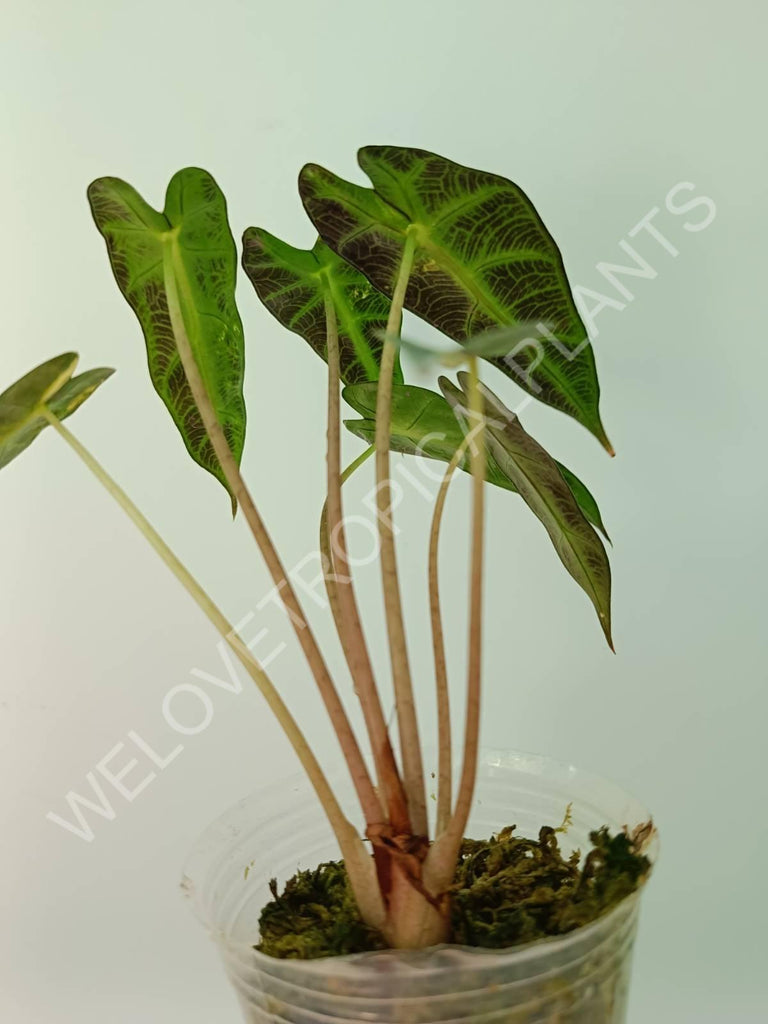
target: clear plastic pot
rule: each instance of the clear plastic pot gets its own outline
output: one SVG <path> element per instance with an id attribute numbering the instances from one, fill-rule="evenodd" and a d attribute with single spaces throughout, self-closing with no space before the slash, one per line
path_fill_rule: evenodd
<path id="1" fill-rule="evenodd" d="M 236 805 L 204 833 L 189 858 L 181 886 L 214 939 L 249 1024 L 329 1024 L 359 1022 L 511 1024 L 622 1024 L 625 1020 L 633 944 L 637 926 L 640 892 L 630 897 L 603 918 L 564 936 L 496 952 L 448 945 L 418 952 L 382 952 L 310 961 L 276 960 L 257 952 L 259 910 L 269 898 L 268 883 L 272 877 L 282 883 L 296 871 L 339 856 L 333 837 L 307 783 L 299 779 L 264 789 Z M 572 804 L 573 824 L 560 843 L 565 850 L 588 848 L 588 832 L 605 824 L 613 831 L 647 822 L 649 812 L 614 785 L 565 764 L 529 754 L 488 753 L 481 766 L 469 834 L 484 839 L 505 825 L 516 824 L 520 834 L 535 837 L 543 824 L 559 824 L 568 803 Z M 655 841 L 648 853 L 655 857 Z"/>

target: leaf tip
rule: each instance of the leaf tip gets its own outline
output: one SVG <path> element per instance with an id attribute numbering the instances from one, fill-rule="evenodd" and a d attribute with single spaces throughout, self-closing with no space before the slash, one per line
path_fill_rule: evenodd
<path id="1" fill-rule="evenodd" d="M 612 636 L 611 625 L 607 616 L 603 613 L 599 613 L 600 622 L 609 648 L 613 654 L 617 654 Z"/>
<path id="2" fill-rule="evenodd" d="M 595 406 L 588 417 L 582 420 L 582 423 L 599 442 L 609 456 L 615 457 L 616 452 L 604 428 L 598 408 Z"/>
<path id="3" fill-rule="evenodd" d="M 615 457 L 616 452 L 601 423 L 598 422 L 598 426 L 595 435 L 603 447 L 610 457 Z"/>

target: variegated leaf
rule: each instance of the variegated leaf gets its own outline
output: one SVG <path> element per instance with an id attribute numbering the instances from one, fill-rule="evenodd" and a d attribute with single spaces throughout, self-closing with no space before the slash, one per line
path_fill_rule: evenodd
<path id="1" fill-rule="evenodd" d="M 378 380 L 381 349 L 389 311 L 389 302 L 365 277 L 318 239 L 312 251 L 295 248 L 260 228 L 249 228 L 244 232 L 242 265 L 262 302 L 283 326 L 304 338 L 315 352 L 325 360 L 327 356 L 325 300 L 328 296 L 332 300 L 338 325 L 341 375 L 344 384 Z M 394 379 L 401 382 L 403 376 L 398 363 L 395 368 Z"/>
<path id="2" fill-rule="evenodd" d="M 244 447 L 246 414 L 243 392 L 244 358 L 243 329 L 235 301 L 236 251 L 227 218 L 225 198 L 209 173 L 197 168 L 187 168 L 174 175 L 168 186 L 163 212 L 155 211 L 128 183 L 114 177 L 99 178 L 90 185 L 88 195 L 94 219 L 106 242 L 112 269 L 120 290 L 137 315 L 144 334 L 152 383 L 169 411 L 192 458 L 229 489 L 206 432 L 181 365 L 168 310 L 165 274 L 171 274 L 192 351 L 218 419 L 238 463 Z"/>
<path id="3" fill-rule="evenodd" d="M 599 416 L 599 390 L 593 351 L 574 303 L 559 250 L 527 195 L 507 178 L 469 168 L 426 151 L 392 146 L 366 146 L 358 152 L 359 163 L 373 183 L 373 190 L 355 185 L 314 164 L 307 165 L 300 174 L 300 192 L 307 212 L 327 245 L 365 274 L 378 289 L 391 296 L 407 236 L 415 239 L 415 258 L 404 305 L 461 344 L 485 331 L 531 321 L 541 326 L 531 339 L 517 342 L 510 352 L 489 359 L 534 397 L 570 415 L 583 424 L 612 452 Z"/>

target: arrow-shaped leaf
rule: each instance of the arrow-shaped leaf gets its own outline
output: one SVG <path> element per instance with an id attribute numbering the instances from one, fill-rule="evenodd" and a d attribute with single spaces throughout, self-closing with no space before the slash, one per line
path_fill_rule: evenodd
<path id="1" fill-rule="evenodd" d="M 71 377 L 79 359 L 75 353 L 65 353 L 40 365 L 18 380 L 0 396 L 0 468 L 4 467 L 28 447 L 48 424 L 41 411 L 45 405 L 60 420 L 65 420 L 115 371 L 105 368 L 91 370 L 76 377 Z"/>
<path id="2" fill-rule="evenodd" d="M 488 448 L 498 464 L 514 483 L 522 498 L 545 527 L 564 566 L 589 596 L 596 610 L 608 643 L 612 648 L 610 614 L 611 577 L 608 559 L 602 542 L 580 508 L 558 465 L 548 454 L 522 427 L 517 417 L 489 389 L 482 387 L 487 418 L 485 435 Z M 460 373 L 459 379 L 463 392 L 444 377 L 438 382 L 450 404 L 459 411 L 468 407 L 468 374 Z"/>
<path id="3" fill-rule="evenodd" d="M 113 271 L 120 290 L 137 315 L 144 334 L 152 382 L 172 416 L 193 459 L 229 488 L 211 445 L 182 368 L 168 312 L 166 276 L 172 274 L 192 352 L 232 452 L 239 464 L 244 444 L 246 413 L 243 396 L 244 350 L 242 326 L 235 302 L 236 250 L 227 219 L 225 199 L 212 176 L 202 169 L 188 168 L 176 173 L 168 185 L 163 213 L 153 210 L 131 186 L 118 178 L 99 178 L 90 185 L 88 195 L 95 223 L 105 239 Z"/>
<path id="4" fill-rule="evenodd" d="M 393 387 L 392 404 L 391 449 L 398 452 L 449 462 L 464 439 L 464 433 L 452 407 L 443 396 L 423 388 L 403 384 Z M 345 424 L 350 431 L 369 444 L 373 445 L 375 433 L 376 387 L 368 383 L 344 388 L 344 399 L 365 419 L 359 420 L 346 420 Z M 607 536 L 596 501 L 585 485 L 562 464 L 556 463 L 587 519 Z M 488 482 L 511 491 L 518 491 L 515 481 L 488 450 L 486 478 Z M 468 453 L 459 465 L 464 471 L 471 472 Z"/>
<path id="5" fill-rule="evenodd" d="M 364 273 L 377 288 L 391 296 L 407 234 L 414 237 L 417 251 L 404 305 L 460 343 L 488 330 L 531 321 L 541 326 L 532 338 L 517 342 L 505 355 L 488 358 L 536 398 L 575 417 L 612 451 L 598 414 L 599 388 L 592 349 L 573 301 L 561 254 L 528 197 L 519 187 L 503 177 L 475 170 L 422 150 L 390 146 L 370 146 L 359 150 L 358 161 L 375 186 L 373 190 L 353 184 L 316 165 L 307 165 L 301 172 L 299 186 L 304 205 L 325 243 Z"/>
<path id="6" fill-rule="evenodd" d="M 342 381 L 349 384 L 378 380 L 382 339 L 387 323 L 389 303 L 384 295 L 372 287 L 368 279 L 318 239 L 312 250 L 297 249 L 260 228 L 249 228 L 244 232 L 242 265 L 262 302 L 283 326 L 304 338 L 318 355 L 326 360 L 326 297 L 332 298 L 338 325 Z M 395 368 L 395 381 L 402 381 L 399 361 Z"/>

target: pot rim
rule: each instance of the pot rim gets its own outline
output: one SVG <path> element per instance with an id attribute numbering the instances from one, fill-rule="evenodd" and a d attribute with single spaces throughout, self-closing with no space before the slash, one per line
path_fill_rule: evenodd
<path id="1" fill-rule="evenodd" d="M 379 978 L 382 964 L 417 968 L 421 977 L 444 973 L 448 965 L 419 966 L 418 961 L 437 952 L 472 958 L 476 967 L 493 967 L 513 959 L 519 963 L 534 959 L 545 952 L 576 945 L 602 929 L 610 933 L 617 919 L 631 914 L 638 903 L 648 880 L 604 915 L 563 935 L 546 937 L 502 948 L 491 948 L 454 944 L 442 944 L 418 950 L 399 950 L 389 949 L 305 960 L 274 958 L 257 950 L 252 943 L 234 939 L 213 925 L 192 880 L 200 874 L 198 866 L 207 860 L 210 846 L 218 846 L 222 835 L 231 830 L 230 820 L 267 793 L 273 794 L 299 782 L 305 787 L 306 779 L 301 770 L 262 784 L 233 804 L 201 832 L 184 864 L 181 886 L 182 893 L 192 906 L 193 912 L 228 957 L 246 958 L 251 966 L 269 973 L 277 969 L 303 971 L 306 975 L 325 975 L 330 964 L 353 971 L 358 982 L 368 973 Z M 617 784 L 593 772 L 581 769 L 569 762 L 539 754 L 494 748 L 481 748 L 479 767 L 515 771 L 521 774 L 543 774 L 542 769 L 564 781 L 577 776 L 583 783 L 592 784 L 623 800 L 642 821 L 653 821 L 641 802 Z M 642 850 L 654 866 L 658 857 L 659 847 L 658 832 L 654 826 Z M 328 776 L 343 775 L 344 768 L 341 764 Z"/>

